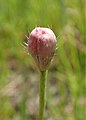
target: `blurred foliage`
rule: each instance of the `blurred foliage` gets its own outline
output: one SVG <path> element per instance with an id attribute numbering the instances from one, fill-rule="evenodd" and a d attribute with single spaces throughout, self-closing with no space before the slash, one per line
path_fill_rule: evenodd
<path id="1" fill-rule="evenodd" d="M 27 35 L 35 26 L 39 26 L 50 27 L 55 33 L 57 37 L 57 43 L 58 49 L 57 49 L 55 58 L 50 68 L 49 79 L 50 79 L 48 92 L 46 93 L 48 94 L 47 105 L 49 107 L 48 116 L 52 118 L 52 120 L 85 120 L 85 85 L 85 57 L 86 53 L 85 38 L 85 1 L 83 0 L 71 0 L 73 1 L 65 0 L 11 0 L 0 0 L 0 92 L 9 82 L 9 76 L 11 76 L 12 71 L 17 74 L 20 70 L 24 75 L 29 74 L 33 76 L 34 72 L 33 71 L 37 69 L 33 66 L 32 58 L 27 55 L 23 49 L 22 45 L 21 45 L 24 40 L 26 40 L 25 35 Z M 5 96 L 6 97 L 0 98 L 0 120 L 14 120 L 12 116 L 17 114 L 11 104 L 9 100 L 9 97 Z M 54 92 L 55 94 L 55 90 L 58 92 L 56 96 L 58 96 L 56 100 L 54 99 L 55 97 Z M 29 69 L 29 73 L 27 72 L 27 68 Z M 55 102 L 57 104 L 52 104 Z M 59 100 L 59 105 L 58 102 L 58 98 Z M 22 107 L 25 109 L 25 106 Z M 54 85 L 54 81 L 56 82 Z M 25 72 L 23 71 L 26 70 Z"/>

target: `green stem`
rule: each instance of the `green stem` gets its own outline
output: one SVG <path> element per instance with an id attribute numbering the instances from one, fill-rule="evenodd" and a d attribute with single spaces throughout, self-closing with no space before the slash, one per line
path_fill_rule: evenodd
<path id="1" fill-rule="evenodd" d="M 43 71 L 41 71 L 40 82 L 40 93 L 39 106 L 39 119 L 37 120 L 43 120 L 44 119 L 44 115 L 45 105 L 46 91 L 46 86 L 47 74 L 47 70 Z"/>

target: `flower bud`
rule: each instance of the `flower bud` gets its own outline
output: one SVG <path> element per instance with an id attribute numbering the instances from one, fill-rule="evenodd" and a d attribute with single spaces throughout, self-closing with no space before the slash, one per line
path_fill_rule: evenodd
<path id="1" fill-rule="evenodd" d="M 56 46 L 56 37 L 52 30 L 48 28 L 36 27 L 30 34 L 28 42 L 28 50 L 31 55 L 35 61 L 38 67 L 41 71 L 45 71 L 44 70 L 48 69 L 49 63 L 50 65 L 51 60 L 53 57 L 55 52 Z"/>

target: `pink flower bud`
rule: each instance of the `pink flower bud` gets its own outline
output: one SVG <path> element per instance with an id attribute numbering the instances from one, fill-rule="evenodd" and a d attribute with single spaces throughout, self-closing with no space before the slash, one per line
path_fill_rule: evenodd
<path id="1" fill-rule="evenodd" d="M 53 57 L 55 52 L 56 46 L 56 39 L 55 35 L 52 30 L 48 28 L 36 27 L 30 34 L 28 44 L 28 50 L 30 54 L 31 54 L 37 65 L 40 70 L 43 71 L 47 69 L 48 69 L 49 63 L 50 65 L 51 60 Z"/>

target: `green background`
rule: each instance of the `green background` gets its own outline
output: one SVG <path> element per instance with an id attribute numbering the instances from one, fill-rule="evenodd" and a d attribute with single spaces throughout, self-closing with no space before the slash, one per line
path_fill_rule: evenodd
<path id="1" fill-rule="evenodd" d="M 85 1 L 83 0 L 25 0 L 0 0 L 0 120 L 21 120 L 23 116 L 27 120 L 36 120 L 38 112 L 38 98 L 39 92 L 38 88 L 39 84 L 39 73 L 30 55 L 27 54 L 27 48 L 24 50 L 22 46 L 23 42 L 27 42 L 25 35 L 27 35 L 37 26 L 45 27 L 49 27 L 53 30 L 57 37 L 57 45 L 58 49 L 57 50 L 53 61 L 50 67 L 49 72 L 47 86 L 47 101 L 45 115 L 45 120 L 85 120 L 85 107 L 86 103 L 85 94 L 85 57 L 86 53 L 85 40 Z"/>

